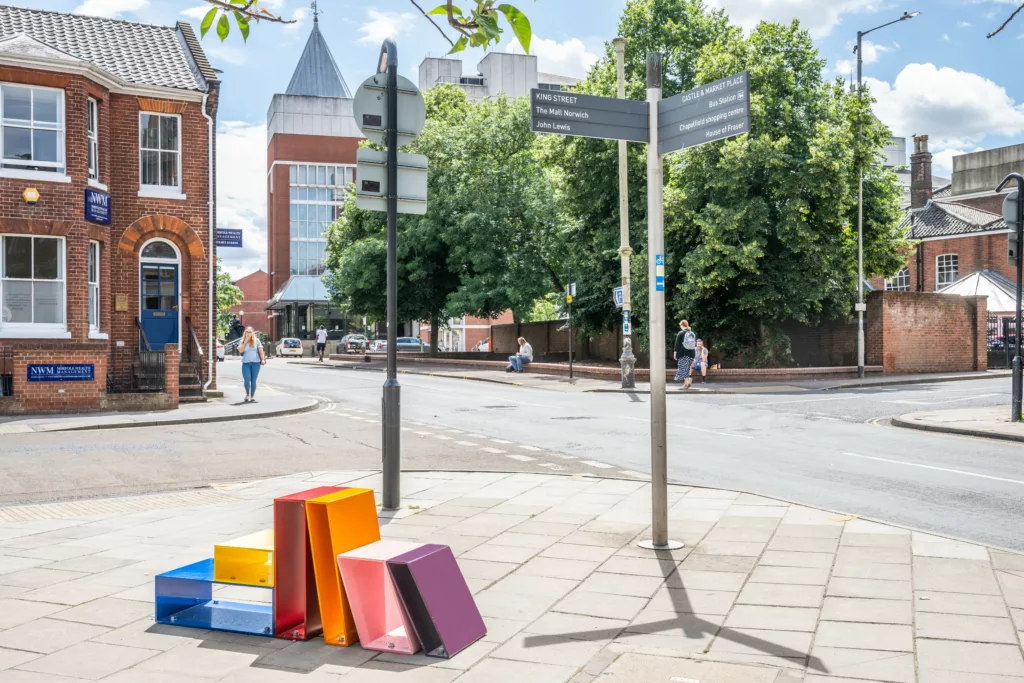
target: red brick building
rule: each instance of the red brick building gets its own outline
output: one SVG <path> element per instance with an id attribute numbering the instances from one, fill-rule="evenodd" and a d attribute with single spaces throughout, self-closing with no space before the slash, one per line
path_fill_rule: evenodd
<path id="1" fill-rule="evenodd" d="M 872 286 L 890 291 L 938 292 L 975 273 L 985 274 L 985 279 L 1012 287 L 1016 277 L 1015 267 L 1008 265 L 1008 227 L 1001 217 L 1001 206 L 1006 193 L 996 193 L 994 187 L 1011 171 L 1024 171 L 1024 145 L 973 153 L 954 158 L 953 182 L 937 190 L 932 191 L 932 156 L 928 149 L 928 135 L 914 137 L 915 150 L 911 157 L 911 197 L 901 225 L 918 245 L 906 268 L 892 279 L 873 278 Z M 989 307 L 991 313 L 1006 313 Z"/>
<path id="2" fill-rule="evenodd" d="M 347 331 L 348 323 L 344 316 L 330 307 L 327 292 L 321 281 L 326 253 L 325 227 L 338 218 L 344 203 L 344 194 L 354 179 L 357 149 L 362 136 L 353 117 L 352 94 L 337 66 L 315 19 L 312 31 L 285 93 L 273 96 L 268 112 L 267 182 L 268 268 L 269 273 L 268 308 L 272 313 L 271 336 L 274 340 L 286 337 L 310 339 L 321 322 L 337 337 Z"/>
<path id="3" fill-rule="evenodd" d="M 215 212 L 212 182 L 214 129 L 220 85 L 189 24 L 162 26 L 0 6 L 0 261 L 0 412 L 89 410 L 147 403 L 141 399 L 125 400 L 125 392 L 153 389 L 149 405 L 177 404 L 179 360 L 181 391 L 202 399 L 202 385 L 214 383 L 211 313 L 211 268 L 215 255 L 209 229 Z"/>
<path id="4" fill-rule="evenodd" d="M 251 326 L 258 332 L 269 333 L 271 326 L 270 315 L 266 309 L 267 303 L 267 296 L 270 289 L 268 273 L 262 270 L 258 270 L 237 280 L 233 283 L 242 290 L 243 296 L 242 302 L 238 305 L 229 309 L 231 313 L 236 314 L 245 326 Z"/>

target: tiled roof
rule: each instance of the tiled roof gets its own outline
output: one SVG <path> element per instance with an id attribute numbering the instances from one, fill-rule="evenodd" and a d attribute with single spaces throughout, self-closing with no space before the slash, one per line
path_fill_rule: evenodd
<path id="1" fill-rule="evenodd" d="M 906 211 L 900 224 L 900 228 L 905 228 L 912 239 L 918 239 L 988 232 L 1006 231 L 1008 227 L 999 215 L 947 200 L 948 201 L 931 201 L 922 209 Z"/>
<path id="2" fill-rule="evenodd" d="M 287 89 L 285 94 L 292 95 L 323 97 L 351 98 L 352 95 L 318 27 L 318 22 L 314 22 L 313 28 Z"/>
<path id="3" fill-rule="evenodd" d="M 78 59 L 90 62 L 129 84 L 164 87 L 204 92 L 207 88 L 203 79 L 215 80 L 215 76 L 192 34 L 193 45 L 186 46 L 188 35 L 180 27 L 162 26 L 72 14 L 7 6 L 0 6 L 0 38 L 23 34 L 45 45 Z"/>

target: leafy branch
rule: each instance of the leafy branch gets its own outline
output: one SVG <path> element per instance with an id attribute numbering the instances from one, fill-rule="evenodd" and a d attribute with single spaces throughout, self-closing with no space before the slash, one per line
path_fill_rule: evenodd
<path id="1" fill-rule="evenodd" d="M 1024 3 L 1022 3 L 1017 9 L 1013 11 L 1009 17 L 995 30 L 987 35 L 987 38 L 991 38 L 998 34 L 1005 29 L 1010 22 L 1014 20 L 1014 18 L 1024 10 Z"/>
<path id="2" fill-rule="evenodd" d="M 204 0 L 209 4 L 213 6 L 201 21 L 200 28 L 202 38 L 216 22 L 216 31 L 219 38 L 222 42 L 229 36 L 231 25 L 229 15 L 233 17 L 244 41 L 248 38 L 250 30 L 250 21 L 258 22 L 263 21 L 285 24 L 293 24 L 296 20 L 287 20 L 258 5 L 261 0 Z"/>
<path id="3" fill-rule="evenodd" d="M 475 0 L 476 6 L 467 15 L 450 0 L 424 13 L 414 0 L 409 0 L 433 23 L 431 15 L 445 16 L 450 26 L 461 35 L 457 41 L 453 44 L 449 54 L 462 51 L 467 47 L 481 47 L 486 50 L 492 43 L 499 43 L 504 30 L 499 24 L 499 20 L 502 15 L 511 28 L 514 36 L 528 55 L 532 36 L 532 29 L 529 21 L 525 14 L 515 7 L 507 3 L 495 4 L 496 0 Z"/>

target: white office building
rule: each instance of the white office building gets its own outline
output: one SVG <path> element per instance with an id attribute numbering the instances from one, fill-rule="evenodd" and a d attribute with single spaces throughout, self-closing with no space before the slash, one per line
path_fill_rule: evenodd
<path id="1" fill-rule="evenodd" d="M 561 90 L 577 84 L 580 79 L 538 72 L 537 56 L 500 52 L 489 52 L 477 65 L 475 74 L 464 74 L 462 59 L 426 57 L 419 67 L 419 89 L 425 90 L 442 83 L 454 84 L 463 90 L 471 103 L 477 103 L 503 92 L 511 97 L 528 96 L 532 88 Z"/>

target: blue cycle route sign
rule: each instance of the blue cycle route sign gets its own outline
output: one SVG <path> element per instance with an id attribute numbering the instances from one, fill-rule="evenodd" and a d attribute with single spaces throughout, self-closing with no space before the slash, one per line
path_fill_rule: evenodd
<path id="1" fill-rule="evenodd" d="M 94 364 L 28 364 L 27 369 L 27 381 L 32 382 L 56 382 L 79 381 L 94 381 Z"/>

